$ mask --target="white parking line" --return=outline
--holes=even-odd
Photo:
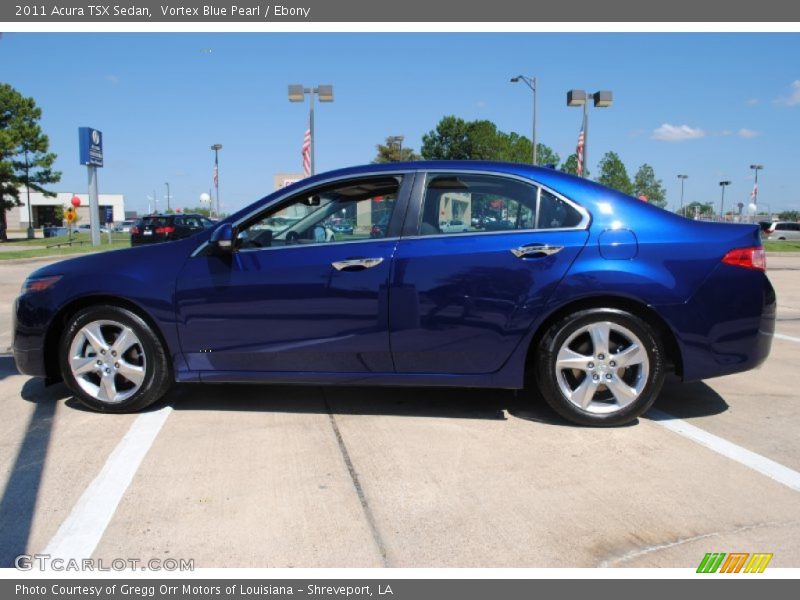
[[[774,333],[773,336],[778,339],[791,342],[800,343],[800,338],[777,333]]]
[[[761,455],[753,452],[661,411],[656,409],[651,409],[646,416],[665,428],[700,444],[715,452],[758,472],[796,491],[800,491],[800,472],[795,471]]]
[[[160,430],[172,410],[171,406],[159,410],[139,415],[109,457],[99,474],[86,489],[43,552],[45,554],[67,560],[91,557],[105,530],[112,518],[119,503]]]

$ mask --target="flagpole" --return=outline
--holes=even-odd
[[[587,179],[588,168],[587,170],[588,162],[588,102],[584,102],[583,107],[583,161],[582,176]]]
[[[310,96],[309,128],[310,134],[310,174],[312,177],[315,173],[315,144],[314,121],[314,94],[313,90]]]

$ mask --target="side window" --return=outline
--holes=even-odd
[[[536,185],[502,177],[476,174],[438,174],[428,177],[419,231],[419,235],[433,235],[453,233],[502,231],[509,230],[564,228],[579,226],[582,215],[571,205]]]
[[[267,210],[239,228],[237,235],[237,247],[243,251],[263,248],[365,240],[385,237],[397,199],[401,181],[400,176],[383,176],[341,182],[303,192]]]
[[[576,227],[581,223],[582,216],[575,208],[560,198],[542,188],[540,197],[539,210],[537,229],[565,228]]]

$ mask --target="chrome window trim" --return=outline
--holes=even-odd
[[[503,234],[556,232],[588,230],[591,223],[591,215],[586,208],[546,185],[530,178],[514,174],[485,170],[432,169],[424,170],[423,197],[419,200],[424,204],[424,192],[427,188],[429,181],[429,176],[433,174],[458,174],[487,175],[514,180],[537,187],[536,202],[536,220],[538,225],[541,190],[545,190],[574,208],[582,216],[581,220],[576,226],[560,228],[535,228],[494,231],[475,231],[459,233],[444,233],[429,235],[423,235],[403,236],[403,239],[424,239]],[[424,207],[420,206],[420,220],[424,212]]]
[[[400,237],[393,237],[389,238],[372,238],[353,240],[348,240],[329,242],[317,242],[306,244],[295,244],[280,246],[276,246],[257,248],[241,249],[237,249],[235,253],[240,254],[267,251],[274,251],[301,248],[314,248],[335,246],[347,244],[355,244],[398,241]]]

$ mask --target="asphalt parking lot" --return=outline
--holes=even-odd
[[[111,559],[193,558],[196,567],[696,567],[706,552],[773,552],[771,567],[800,567],[800,408],[797,373],[800,350],[800,257],[769,257],[769,275],[778,292],[779,318],[772,354],[760,370],[688,385],[668,383],[653,412],[633,425],[614,429],[577,428],[560,421],[543,402],[505,391],[189,385],[175,387],[165,403],[142,415],[99,415],[84,410],[60,384],[45,389],[42,381],[18,374],[9,353],[11,304],[25,276],[43,262],[8,262],[0,267],[0,566],[12,566],[15,555],[47,551]]]

